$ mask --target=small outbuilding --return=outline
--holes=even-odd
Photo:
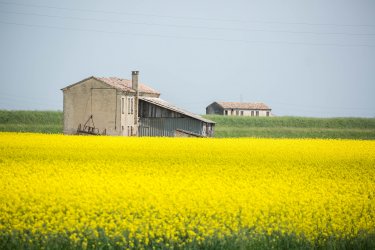
[[[93,76],[70,85],[62,89],[64,97],[63,111],[64,113],[64,134],[81,134],[129,136],[167,136],[171,137],[175,136],[192,137],[212,137],[214,134],[214,128],[215,122],[179,108],[161,99],[158,91],[144,84],[138,82],[139,71],[132,71],[132,80],[123,79],[115,77],[97,77]]]
[[[272,116],[270,107],[263,103],[255,103],[235,102],[214,102],[212,103],[206,107],[206,114],[211,114],[231,116]]]

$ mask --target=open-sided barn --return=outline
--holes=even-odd
[[[201,137],[212,137],[214,133],[214,122],[179,108],[161,99],[159,92],[148,86],[138,82],[139,71],[132,71],[132,80],[123,79],[115,77],[90,77],[68,86],[62,89],[64,97],[64,134],[100,134],[124,136],[181,136],[188,137],[192,136]]]

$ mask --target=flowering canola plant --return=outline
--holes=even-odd
[[[285,238],[312,244],[321,244],[330,239],[353,239],[375,233],[375,141],[292,139],[255,139],[149,138],[100,137],[5,133],[0,133],[0,248],[15,248],[67,246],[71,248],[98,248],[105,246],[112,248],[185,248],[240,241],[246,242]]]

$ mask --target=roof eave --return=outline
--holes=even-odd
[[[61,89],[63,91],[68,89],[72,87],[81,83],[90,79],[97,79],[93,76],[89,76],[91,77],[88,77],[84,79],[72,84],[65,87]]]

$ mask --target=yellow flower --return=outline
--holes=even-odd
[[[251,237],[259,237],[274,234],[305,236],[311,243],[320,237],[355,237],[361,232],[375,233],[375,141],[333,140],[247,139],[139,138],[67,136],[58,135],[0,133],[0,235],[10,235],[14,232],[29,232],[32,238],[25,238],[29,243],[55,235],[68,238],[75,244],[87,249],[89,240],[99,240],[98,246],[112,242],[128,248],[141,248],[148,245],[175,246],[184,247],[193,242],[201,244],[210,238],[223,239],[228,236],[247,237],[244,230],[250,230]],[[38,233],[47,236],[38,239]]]

